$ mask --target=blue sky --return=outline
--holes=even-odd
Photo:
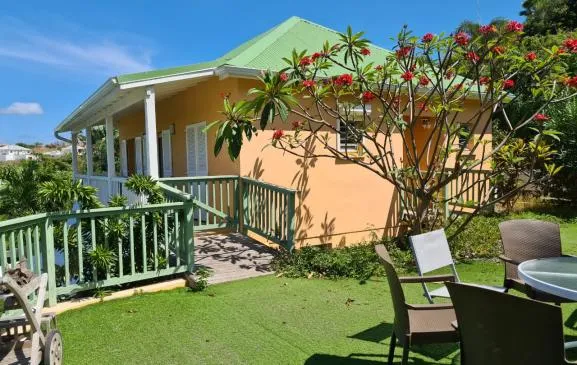
[[[339,0],[275,1],[231,0],[209,1],[144,0],[136,1],[47,1],[0,1],[0,143],[54,141],[53,128],[110,76],[126,73],[193,63],[214,59],[232,48],[294,15],[302,17],[336,30],[344,30],[348,24],[355,30],[363,30],[373,43],[389,48],[391,39],[406,23],[416,34],[450,32],[464,19],[486,22],[497,16],[520,20],[521,0],[415,0],[411,2],[399,1],[382,1],[346,2],[347,6],[338,6]]]

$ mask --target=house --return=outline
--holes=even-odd
[[[34,157],[31,150],[27,148],[16,145],[0,145],[0,162],[16,161],[33,159]]]
[[[173,177],[230,175],[245,176],[297,190],[295,235],[296,245],[311,244],[344,245],[370,239],[372,233],[385,234],[397,225],[399,211],[397,193],[392,185],[372,173],[349,162],[330,159],[304,159],[293,157],[273,148],[262,149],[270,143],[275,128],[283,128],[283,124],[278,123],[262,132],[244,145],[239,158],[232,162],[225,152],[216,157],[212,152],[215,141],[214,132],[203,133],[207,123],[220,119],[224,94],[228,94],[233,101],[245,97],[248,90],[258,84],[257,78],[264,69],[278,70],[286,66],[282,58],[290,54],[293,48],[312,52],[321,48],[324,41],[336,42],[338,37],[336,32],[303,19],[292,17],[279,25],[239,46],[216,60],[191,65],[118,76],[109,79],[56,127],[56,133],[71,132],[75,176],[99,188],[104,202],[110,194],[121,190],[116,185],[131,174],[145,174],[157,178]],[[109,168],[106,176],[93,176],[91,127],[105,124]],[[77,157],[78,135],[86,133],[86,171],[77,171]],[[116,171],[114,160],[114,139],[116,130],[120,140],[120,170]],[[375,60],[383,59],[390,51],[371,45],[371,58]],[[339,148],[351,148],[351,141],[343,140],[343,135],[334,133],[331,137]],[[423,119],[423,132],[428,127]],[[290,130],[290,122],[284,127]]]

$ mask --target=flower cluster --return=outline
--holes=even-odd
[[[284,131],[280,129],[278,129],[274,131],[272,138],[273,140],[277,140],[281,139],[284,135]]]
[[[505,53],[505,48],[501,46],[497,45],[491,48],[491,52],[497,55],[501,55]]]
[[[304,121],[303,121],[296,120],[292,121],[292,126],[294,130],[296,130],[302,128],[304,124]]]
[[[490,83],[491,81],[490,77],[484,76],[483,76],[479,78],[479,84],[482,85],[486,85]]]
[[[426,75],[422,75],[419,79],[419,85],[423,86],[427,86],[428,85],[430,81],[428,77]]]
[[[465,58],[475,64],[476,63],[480,60],[480,57],[473,51],[469,51],[465,56]]]
[[[537,113],[534,118],[536,121],[540,121],[541,122],[549,120],[549,117],[546,115],[541,113]]]
[[[510,79],[508,79],[503,82],[503,89],[505,89],[505,90],[514,88],[515,84],[514,80]]]
[[[457,44],[461,46],[467,46],[470,40],[470,36],[467,33],[463,32],[458,32],[458,33],[454,35],[454,39]]]
[[[426,33],[422,38],[422,42],[425,43],[429,43],[433,41],[434,37],[435,36],[431,33]]]
[[[279,75],[280,80],[284,82],[286,82],[287,81],[289,77],[287,73],[283,72]]]
[[[353,79],[352,74],[343,74],[339,76],[334,80],[334,84],[340,86],[348,86],[352,85],[353,81]]]
[[[302,85],[307,88],[311,88],[312,87],[317,83],[313,80],[304,80],[303,82],[302,80]]]
[[[414,74],[410,71],[405,71],[401,76],[404,80],[408,82],[409,81],[414,77]]]
[[[370,49],[366,48],[362,48],[360,51],[361,54],[365,56],[367,56],[371,54],[371,53]]]
[[[517,33],[522,32],[524,27],[522,23],[515,21],[509,21],[506,26],[505,29],[509,32],[515,32]]]
[[[410,46],[404,46],[396,50],[396,55],[398,59],[403,58],[410,54],[412,47]]]
[[[485,35],[498,32],[497,31],[497,29],[495,25],[484,25],[480,27],[479,28],[479,33]]]
[[[371,102],[375,97],[375,96],[372,92],[367,90],[362,93],[362,102],[366,104]]]
[[[312,60],[309,56],[305,56],[299,61],[299,65],[303,67],[304,67],[308,66],[312,64]]]
[[[528,62],[532,62],[537,59],[537,54],[534,52],[530,52],[525,55],[525,60],[527,60]]]
[[[566,39],[563,43],[564,48],[569,52],[573,53],[577,53],[577,39]]]
[[[565,80],[565,84],[570,87],[577,88],[577,76],[572,76],[574,77],[569,77]]]

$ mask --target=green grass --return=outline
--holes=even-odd
[[[126,299],[107,302],[62,314],[59,318],[59,326],[63,333],[65,344],[65,360],[67,364],[330,364],[385,363],[393,314],[388,287],[385,280],[372,280],[362,285],[352,280],[285,279],[269,276],[213,286],[203,293],[191,293],[183,289],[152,294],[139,295]],[[498,285],[502,279],[502,265],[488,262],[477,262],[470,264],[459,264],[458,270],[463,281]],[[456,345],[421,347],[411,353],[412,364],[451,364],[458,353]],[[405,287],[407,297],[414,302],[425,303],[420,285],[410,284]],[[564,306],[564,315],[569,316],[577,306]],[[577,331],[567,328],[567,334],[577,335]]]

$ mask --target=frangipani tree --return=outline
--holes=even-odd
[[[458,211],[467,205],[471,217],[484,208],[515,194],[536,179],[544,179],[561,169],[553,161],[555,153],[546,143],[551,138],[559,138],[557,131],[545,129],[543,122],[548,118],[542,111],[549,105],[576,96],[577,77],[564,74],[563,55],[577,50],[568,39],[563,45],[521,53],[516,46],[523,29],[523,24],[510,20],[500,27],[493,25],[481,26],[475,38],[464,32],[446,36],[428,33],[419,38],[404,29],[399,33],[394,51],[376,62],[369,62],[371,46],[362,33],[353,33],[350,27],[335,44],[325,43],[321,50],[292,51],[292,56],[285,59],[287,67],[279,72],[264,72],[258,87],[251,90],[246,100],[234,102],[225,97],[224,120],[214,124],[218,125],[215,155],[227,144],[230,158],[238,157],[244,140],[273,123],[285,122],[288,126],[275,130],[270,145],[297,156],[348,160],[390,182],[397,189],[405,219],[414,233],[444,225],[465,224],[469,219],[457,219]],[[510,120],[503,105],[516,99],[515,91],[520,84],[531,89],[534,99],[542,105],[536,112],[520,120]],[[491,119],[498,114],[507,122],[508,130],[498,144],[491,141]],[[511,148],[515,132],[530,127],[534,140],[520,148]],[[355,150],[338,148],[334,140],[344,133],[355,142]],[[513,169],[530,171],[521,184],[515,176],[512,186],[505,184]],[[474,188],[478,193],[475,201],[465,203],[464,198]],[[490,172],[478,173],[490,167]]]

